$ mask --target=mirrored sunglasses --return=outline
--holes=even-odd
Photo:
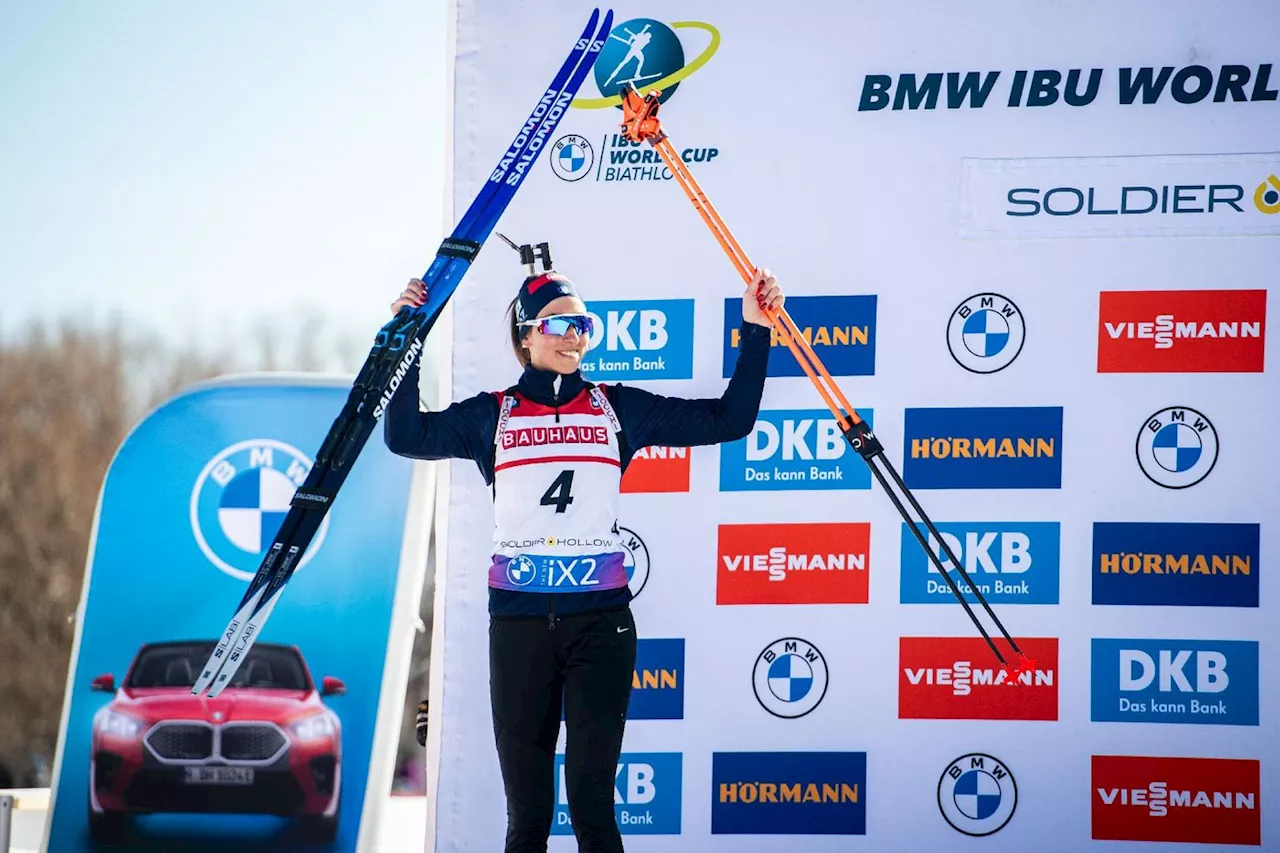
[[[576,330],[579,336],[587,337],[593,333],[594,327],[592,318],[586,314],[559,314],[522,322],[521,326],[538,328],[541,333],[546,335],[563,336],[572,328]]]

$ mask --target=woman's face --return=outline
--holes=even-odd
[[[524,341],[533,364],[537,368],[562,374],[572,374],[580,368],[581,359],[589,347],[589,338],[580,335],[572,328],[563,336],[543,334],[537,327],[530,327],[527,331]],[[586,314],[585,304],[576,296],[561,296],[549,303],[539,314],[539,318],[560,314]]]

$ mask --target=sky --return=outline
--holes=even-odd
[[[253,332],[269,322],[284,338],[310,333],[355,342],[361,358],[407,280],[425,272],[443,233],[446,116],[446,0],[219,0],[215,3],[165,0],[14,0],[0,5],[0,187],[0,334],[10,337],[32,321],[55,321],[70,314],[97,325],[115,317],[176,343],[215,351],[248,346]]]

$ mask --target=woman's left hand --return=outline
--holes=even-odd
[[[764,308],[783,308],[785,297],[773,276],[768,269],[757,268],[752,280],[743,295],[743,317],[745,321],[770,328],[772,323],[765,314]]]

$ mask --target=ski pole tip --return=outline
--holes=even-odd
[[[1017,685],[1022,683],[1019,680],[1022,675],[1034,673],[1036,665],[1035,659],[1031,658],[1024,654],[1018,653],[1015,657],[1013,665],[1005,664],[1003,668],[1007,677],[1006,684],[1011,685]]]

